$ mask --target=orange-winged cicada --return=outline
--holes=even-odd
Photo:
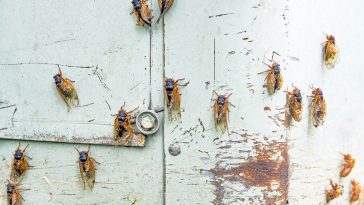
[[[330,190],[326,190],[326,199],[327,203],[336,198],[337,198],[343,194],[343,186],[339,184],[335,183],[331,180],[330,181],[331,188]]]
[[[303,106],[301,90],[296,87],[295,86],[292,92],[287,92],[287,94],[289,98],[289,109],[290,115],[295,121],[300,122],[302,118]]]
[[[130,144],[131,141],[135,135],[131,120],[132,118],[130,114],[137,110],[139,108],[136,108],[131,111],[127,112],[124,110],[125,104],[124,102],[124,105],[119,109],[118,113],[115,118],[114,123],[114,139],[117,144],[123,144],[125,145]]]
[[[355,202],[359,200],[360,198],[361,193],[362,189],[361,191],[361,187],[360,183],[354,180],[352,180],[351,183],[352,187],[351,192],[351,197],[350,201],[353,202]]]
[[[225,132],[228,127],[229,114],[230,110],[229,109],[229,105],[236,107],[230,103],[228,99],[232,94],[226,95],[219,95],[215,90],[214,93],[217,97],[214,101],[215,101],[213,106],[214,110],[214,114],[215,128],[216,130],[222,133],[226,133]]]
[[[86,186],[90,188],[91,189],[94,187],[96,175],[96,164],[97,162],[93,158],[89,156],[90,148],[90,146],[89,146],[87,151],[81,151],[81,152],[76,148],[75,148],[79,154],[79,160],[78,160],[81,178],[83,182],[84,186],[84,189],[86,189]]]
[[[271,62],[273,63],[270,65],[264,62],[270,69],[266,71],[259,73],[260,74],[267,72],[268,72],[268,74],[266,78],[267,82],[267,86],[268,92],[269,94],[273,94],[276,90],[280,90],[283,84],[283,77],[281,73],[281,71],[280,64],[273,60],[275,54],[280,55],[278,54],[279,53],[273,52]]]
[[[26,149],[28,148],[29,144],[22,150],[21,148],[20,150],[20,142],[19,144],[15,151],[14,156],[11,167],[11,174],[10,176],[11,180],[17,181],[21,181],[21,180],[25,175],[28,169],[29,169],[29,165],[26,159],[26,158],[30,158],[25,154]]]
[[[324,61],[326,68],[330,68],[328,69],[334,68],[338,60],[340,52],[338,46],[336,45],[335,38],[333,35],[326,35],[326,41],[324,47]]]
[[[78,106],[79,104],[79,99],[76,90],[73,85],[71,80],[63,77],[61,69],[59,67],[59,71],[58,74],[54,75],[54,79],[56,87],[56,89],[58,93],[64,101],[66,104],[68,108],[68,111],[70,111],[71,107],[74,106]]]
[[[160,9],[160,15],[157,21],[158,24],[160,20],[172,5],[173,5],[174,1],[175,0],[158,0],[158,4]]]
[[[340,173],[340,177],[344,177],[348,176],[351,172],[353,168],[355,165],[355,159],[351,156],[353,155],[347,154],[343,154],[344,160],[343,167]]]
[[[140,26],[144,26],[144,24],[151,26],[151,19],[152,19],[151,15],[151,11],[146,1],[147,0],[132,0],[133,10],[133,12],[137,19],[137,25]]]
[[[178,86],[186,86],[190,83],[188,81],[187,83],[182,85],[177,83],[180,81],[185,79],[181,79],[175,80],[171,78],[166,78],[164,84],[164,90],[165,98],[168,110],[169,120],[171,121],[175,120],[179,120],[181,117],[181,110],[180,108],[181,100]]]
[[[20,193],[19,192],[18,184],[14,184],[9,181],[8,182],[6,186],[7,198],[7,205],[22,205],[24,200]]]
[[[323,125],[324,121],[325,121],[327,112],[326,108],[326,104],[325,99],[324,99],[322,90],[319,88],[315,88],[311,86],[312,92],[312,96],[308,96],[312,98],[311,105],[311,117],[314,127],[317,127]]]

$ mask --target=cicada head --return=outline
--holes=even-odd
[[[132,3],[135,10],[140,10],[142,7],[142,1],[140,0],[133,0]]]
[[[88,152],[84,151],[81,151],[79,154],[79,158],[81,162],[86,162],[88,158]]]
[[[223,106],[225,104],[225,100],[226,100],[225,96],[221,95],[219,95],[217,99],[217,103],[219,106]]]
[[[335,44],[335,37],[333,35],[329,35],[325,37],[327,38],[326,39],[331,42]]]
[[[173,79],[169,78],[170,79],[166,79],[165,82],[165,88],[167,95],[169,101],[170,101],[173,94],[173,91],[175,87],[175,81]]]
[[[56,86],[57,85],[60,85],[62,81],[62,76],[59,74],[55,74],[57,75],[53,75],[55,76],[53,77],[55,81]]]
[[[293,90],[293,92],[294,96],[298,102],[302,102],[302,95],[300,89],[296,88]]]
[[[23,156],[23,151],[21,149],[17,148],[17,150],[15,152],[14,157],[16,160],[20,160]]]
[[[274,74],[278,75],[276,74],[280,74],[280,69],[281,71],[280,66],[280,64],[276,63],[275,62],[272,66],[274,73]]]
[[[121,108],[117,116],[117,117],[119,121],[124,122],[127,120],[127,113],[122,109]]]
[[[14,188],[15,188],[13,184],[9,183],[7,185],[7,192],[8,194],[12,194],[14,190]]]

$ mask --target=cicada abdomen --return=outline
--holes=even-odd
[[[133,12],[136,17],[138,26],[144,26],[144,24],[151,26],[151,19],[152,19],[151,15],[151,11],[146,1],[147,0],[132,0],[133,8]]]
[[[295,121],[300,122],[302,118],[303,106],[301,90],[295,87],[292,92],[288,92],[289,98],[289,108],[290,114]]]
[[[71,80],[63,77],[61,69],[59,67],[59,73],[57,74],[53,77],[55,82],[57,92],[59,94],[66,104],[68,108],[68,112],[70,110],[72,106],[78,106],[79,104],[79,99],[76,90],[73,85]]]
[[[90,149],[90,145],[87,151],[81,151],[81,152],[76,148],[79,154],[79,159],[78,161],[79,165],[80,175],[84,185],[84,190],[86,187],[86,186],[90,188],[91,189],[94,187],[96,175],[96,162],[93,158],[89,156]]]
[[[330,69],[335,67],[336,63],[337,64],[340,52],[335,40],[335,37],[332,35],[327,35],[326,38],[327,39],[325,43],[324,50],[324,61],[326,68]]]
[[[22,151],[20,148],[20,144],[19,144],[15,151],[11,167],[11,174],[10,176],[11,180],[16,181],[21,181],[21,180],[25,175],[28,169],[29,169],[29,165],[26,159],[27,157],[25,154],[25,152],[27,148],[29,145],[27,145]]]
[[[313,98],[311,104],[311,114],[312,122],[315,127],[322,126],[326,118],[327,112],[326,108],[326,104],[325,99],[324,99],[322,90],[319,88],[312,88],[313,90],[312,92],[313,96],[310,96]]]
[[[214,113],[215,129],[220,132],[222,133],[226,133],[225,132],[228,128],[229,109],[229,105],[231,105],[231,104],[228,99],[231,95],[232,94],[226,95],[220,95],[218,94],[214,91],[217,97],[215,100],[213,108],[214,108]]]

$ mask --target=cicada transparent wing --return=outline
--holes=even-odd
[[[268,92],[269,94],[273,94],[275,91],[276,82],[275,75],[273,71],[271,71],[268,73],[267,80],[267,86]]]
[[[324,122],[326,117],[326,103],[324,99],[319,96],[315,96],[313,100],[311,111],[312,117],[312,121],[314,126],[317,127],[323,125]]]
[[[330,41],[327,41],[325,46],[324,49],[324,60],[326,68],[330,69],[335,67],[335,66],[338,62],[340,54],[340,50],[338,46],[334,42]]]

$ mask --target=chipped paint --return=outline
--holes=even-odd
[[[222,164],[226,163],[225,160],[218,161],[215,168],[208,170],[213,174],[213,179],[211,182],[215,187],[215,198],[212,203],[216,205],[222,204],[227,191],[225,185],[228,184],[235,184],[237,183],[248,188],[255,187],[263,188],[266,192],[259,200],[265,204],[284,204],[288,199],[289,169],[288,146],[286,142],[273,142],[268,144],[259,144],[255,145],[254,149],[256,153],[255,156],[248,157],[247,160],[241,163],[228,166],[222,166]],[[224,146],[219,149],[229,149],[229,146]],[[241,197],[244,198],[243,194]],[[268,194],[273,193],[275,194]]]

